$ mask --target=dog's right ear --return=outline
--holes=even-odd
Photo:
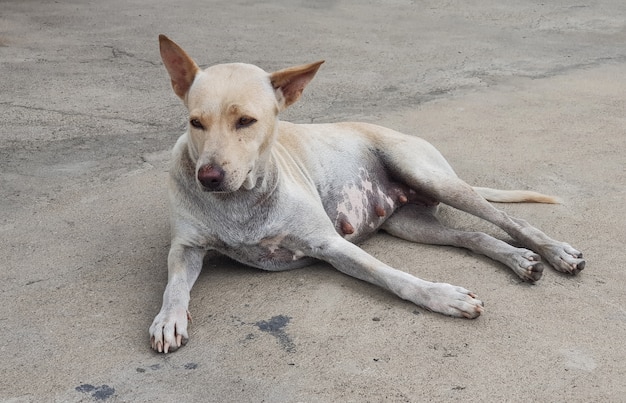
[[[159,35],[160,53],[165,66],[170,76],[173,89],[177,96],[184,100],[187,93],[191,86],[196,75],[200,70],[196,63],[191,59],[183,49],[165,35]]]

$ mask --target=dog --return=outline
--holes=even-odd
[[[202,268],[205,252],[214,250],[244,264],[265,270],[278,271],[303,267],[317,261],[327,262],[343,273],[379,286],[423,308],[454,317],[477,318],[483,311],[483,304],[475,294],[462,287],[426,281],[386,265],[354,245],[381,230],[403,239],[421,243],[458,246],[485,255],[511,268],[521,279],[532,283],[540,279],[544,268],[542,258],[559,272],[576,274],[586,266],[582,254],[568,244],[554,240],[525,221],[511,217],[488,202],[524,202],[557,203],[556,198],[529,191],[508,191],[470,186],[459,178],[441,154],[425,140],[375,125],[362,123],[294,124],[278,120],[279,113],[297,101],[324,61],[268,73],[254,65],[238,63],[217,65],[201,70],[182,48],[164,35],[159,35],[160,52],[175,94],[181,98],[189,113],[188,128],[173,147],[169,181],[172,238],[168,259],[168,279],[161,308],[149,330],[152,349],[166,353],[175,350],[188,341],[188,331],[190,291]],[[523,247],[516,247],[484,233],[462,231],[446,227],[436,217],[440,202],[486,220],[501,228]]]

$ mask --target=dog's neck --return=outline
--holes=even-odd
[[[257,198],[265,199],[272,195],[276,190],[278,186],[280,178],[279,177],[279,172],[276,161],[276,156],[273,150],[274,145],[271,145],[272,149],[269,151],[267,156],[257,163],[254,186],[249,189],[241,188],[235,193],[242,192],[250,192],[249,194]]]

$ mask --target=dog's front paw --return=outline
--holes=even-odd
[[[177,349],[188,341],[187,325],[191,318],[189,313],[186,309],[181,307],[168,309],[162,308],[161,312],[156,316],[149,330],[151,346],[155,351],[167,353]]]
[[[429,291],[428,303],[425,307],[430,310],[454,317],[463,317],[471,319],[478,317],[484,311],[483,302],[479,300],[475,294],[463,288],[445,283],[434,283]]]

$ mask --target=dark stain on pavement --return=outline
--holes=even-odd
[[[106,400],[111,397],[115,395],[115,389],[107,385],[95,386],[88,384],[82,384],[74,389],[77,391],[86,394],[90,394],[93,399],[97,401],[102,401]]]
[[[279,315],[273,317],[267,321],[263,320],[263,321],[256,322],[256,326],[262,331],[270,334],[277,338],[282,348],[286,351],[290,353],[295,353],[296,349],[295,345],[287,333],[285,332],[285,328],[291,319],[290,317],[283,315]]]

